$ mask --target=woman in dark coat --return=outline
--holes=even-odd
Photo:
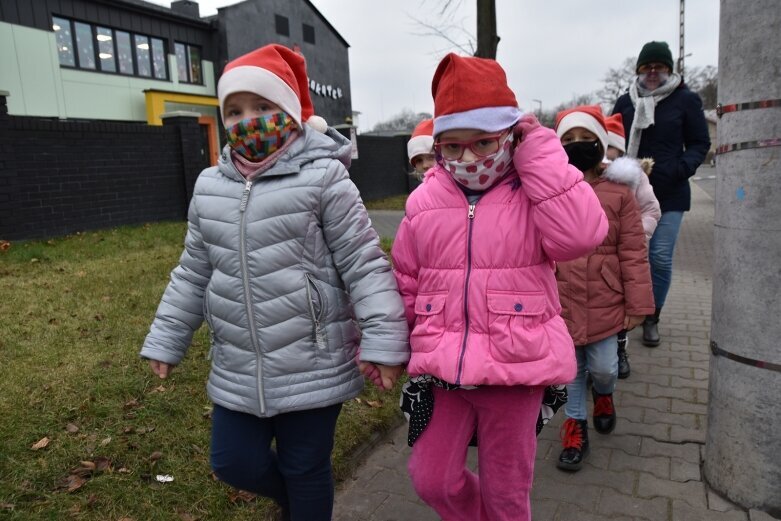
[[[691,196],[689,180],[703,161],[711,145],[700,97],[686,87],[680,75],[674,72],[672,54],[667,43],[653,41],[644,45],[638,58],[636,68],[637,77],[627,93],[618,99],[612,112],[622,114],[627,140],[627,156],[639,158],[654,158],[654,164],[650,180],[662,211],[662,216],[649,245],[649,255],[656,308],[654,315],[649,315],[643,324],[643,344],[649,347],[659,346],[660,340],[657,325],[672,279],[672,261],[674,249],[684,212],[690,210]]]

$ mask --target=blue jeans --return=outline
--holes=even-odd
[[[316,409],[286,413],[268,418],[262,418],[230,410],[215,404],[212,417],[211,465],[216,476],[222,481],[236,488],[271,498],[289,511],[292,521],[330,521],[333,507],[334,493],[331,459],[336,423],[342,404]],[[276,450],[271,449],[271,440],[276,439]]]
[[[656,229],[649,243],[649,259],[651,270],[655,308],[661,309],[666,299],[672,280],[673,254],[683,217],[683,212],[678,211],[663,212]]]
[[[584,421],[587,417],[586,390],[586,381],[585,374],[587,370],[591,374],[593,389],[600,394],[612,394],[616,385],[618,372],[617,337],[615,335],[583,346],[575,346],[577,362],[577,373],[575,379],[567,385],[568,398],[565,407],[566,417]]]

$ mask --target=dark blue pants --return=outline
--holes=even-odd
[[[271,498],[288,510],[292,521],[330,521],[333,507],[334,493],[331,459],[336,422],[341,409],[341,403],[328,407],[281,414],[266,419],[234,411],[215,405],[212,417],[211,465],[218,479],[236,488]],[[271,448],[272,439],[276,440],[276,450]]]

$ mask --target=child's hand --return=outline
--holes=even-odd
[[[521,142],[527,134],[536,128],[540,127],[540,123],[534,114],[527,113],[520,119],[513,129],[513,133],[517,142]]]
[[[375,386],[383,390],[390,390],[404,371],[404,366],[389,366],[380,364],[376,364],[368,362],[359,362],[359,368],[362,374],[371,380]]]
[[[645,318],[645,316],[626,315],[624,321],[624,329],[628,330],[632,330],[643,322]]]
[[[164,380],[170,373],[173,367],[166,363],[155,360],[149,360],[150,367],[156,376]]]

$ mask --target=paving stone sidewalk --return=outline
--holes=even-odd
[[[629,349],[633,372],[628,380],[619,380],[616,392],[617,426],[613,434],[605,436],[590,431],[591,455],[579,473],[565,473],[554,467],[560,450],[559,433],[563,411],[544,429],[539,438],[532,499],[533,519],[537,521],[647,520],[652,521],[755,521],[772,519],[764,513],[744,511],[711,493],[702,479],[701,467],[704,451],[708,390],[708,379],[714,204],[710,196],[693,183],[692,211],[685,215],[675,257],[673,285],[660,322],[661,345],[653,350],[642,346],[637,331],[631,332]],[[416,497],[406,471],[408,453],[405,423],[375,449],[351,479],[341,484],[337,492],[334,519],[338,521],[434,521],[439,517]],[[386,232],[401,216],[397,214],[372,214],[376,227]],[[472,451],[469,462],[475,466],[476,455]]]

